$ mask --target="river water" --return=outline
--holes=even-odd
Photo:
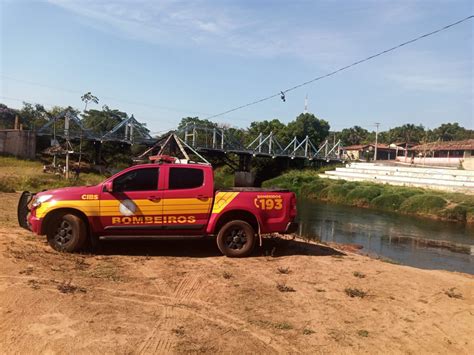
[[[389,259],[401,264],[427,269],[441,269],[474,274],[474,227],[459,223],[451,222],[445,222],[368,209],[332,204],[300,199],[298,203],[298,217],[300,225],[299,235],[306,238],[330,242],[356,244],[362,246],[361,252],[367,254]]]

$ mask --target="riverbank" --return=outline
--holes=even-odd
[[[93,173],[81,173],[79,179],[66,179],[61,176],[56,175],[52,173],[43,173],[43,163],[38,161],[24,160],[11,157],[0,156],[0,192],[31,191],[40,191],[46,189],[51,189],[72,186],[92,185],[97,184],[105,179],[105,176]]]
[[[350,182],[342,180],[321,179],[318,175],[321,171],[307,170],[293,170],[273,179],[264,182],[263,187],[279,187],[291,189],[300,197],[353,206],[373,208],[388,211],[437,219],[474,224],[474,196],[460,193],[451,193],[425,189],[377,184],[366,182]]]
[[[19,194],[0,194],[0,312],[2,316],[0,327],[0,352],[5,353],[218,353],[283,353],[394,353],[473,353],[472,316],[474,277],[463,273],[419,269],[393,264],[352,253],[348,248],[280,238],[265,239],[264,245],[249,258],[232,259],[221,256],[213,240],[185,241],[119,241],[106,243],[99,254],[66,254],[55,252],[42,239],[16,226],[15,208]]]

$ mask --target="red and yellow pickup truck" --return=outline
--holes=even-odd
[[[291,233],[296,231],[297,225],[294,221],[296,214],[296,198],[293,192],[280,189],[237,188],[214,190],[214,179],[212,167],[206,164],[183,164],[164,162],[132,166],[120,172],[96,186],[72,187],[45,191],[38,193],[23,192],[18,205],[18,218],[20,226],[28,229],[39,235],[46,235],[49,243],[56,250],[70,252],[78,251],[90,241],[109,238],[134,238],[140,236],[167,238],[215,236],[218,247],[223,254],[232,257],[240,257],[249,255],[257,243],[262,241],[262,235],[276,232],[283,233]]]

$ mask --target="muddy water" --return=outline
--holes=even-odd
[[[357,244],[363,247],[360,252],[372,255],[387,258],[401,264],[428,269],[441,269],[453,271],[459,271],[474,274],[474,227],[458,223],[436,221],[374,210],[330,204],[300,199],[298,213],[300,228],[299,233],[303,237],[322,241]]]

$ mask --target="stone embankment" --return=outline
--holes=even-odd
[[[366,181],[402,186],[427,188],[453,192],[460,192],[474,194],[474,171],[466,170],[439,168],[432,168],[401,166],[387,165],[376,163],[351,163],[332,171],[327,171],[323,174],[318,175],[322,178],[327,178],[335,180],[360,181]]]

